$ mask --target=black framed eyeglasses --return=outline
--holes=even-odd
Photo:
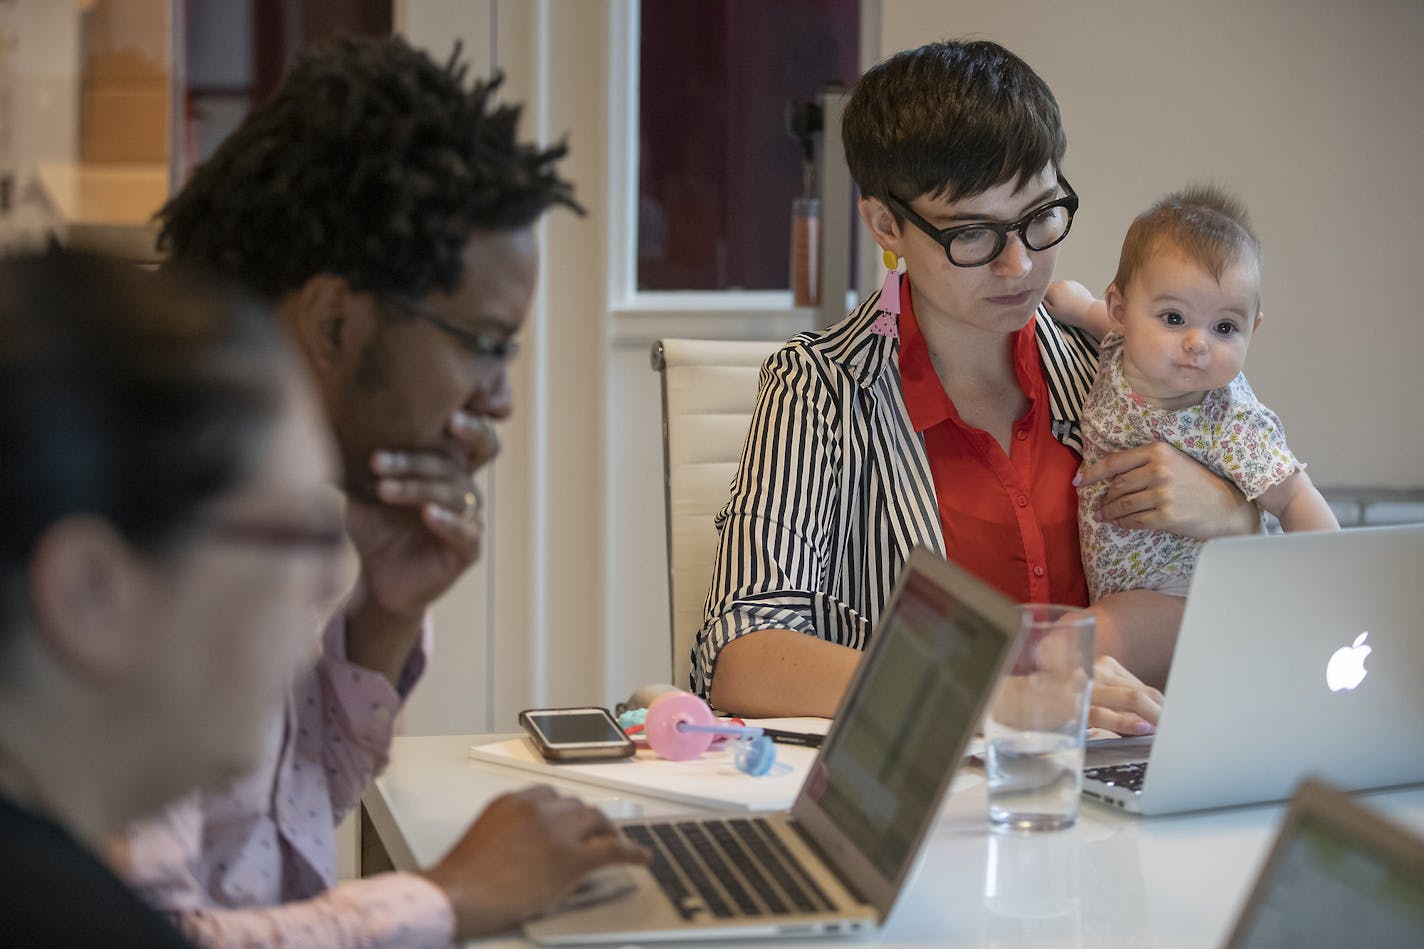
[[[459,325],[443,315],[412,300],[395,297],[385,301],[395,308],[408,315],[430,323],[454,339],[473,355],[503,363],[513,359],[519,348],[515,341],[504,336]]]
[[[1067,236],[1079,203],[1078,195],[1061,173],[1056,180],[1066,195],[1035,208],[1016,221],[1004,224],[987,221],[970,223],[941,229],[936,227],[909,207],[908,203],[893,194],[886,193],[890,206],[942,246],[950,263],[960,267],[975,267],[989,264],[999,256],[1006,245],[1009,233],[1017,232],[1025,246],[1032,251],[1043,251],[1059,243]]]

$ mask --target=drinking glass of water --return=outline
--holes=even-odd
[[[1093,670],[1094,616],[1082,608],[1031,603],[1023,607],[1022,635],[1015,660],[1001,680],[985,717],[986,754],[989,819],[995,830],[1030,832],[1055,830],[1073,826],[1079,812],[1085,733]]]

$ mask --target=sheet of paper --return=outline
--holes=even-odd
[[[832,722],[830,718],[810,717],[788,717],[783,718],[744,719],[747,725],[799,733],[826,735]]]

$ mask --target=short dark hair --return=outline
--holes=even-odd
[[[1124,240],[1114,284],[1120,292],[1126,292],[1128,285],[1150,256],[1170,246],[1207,271],[1218,281],[1228,266],[1244,259],[1261,266],[1261,248],[1243,204],[1221,188],[1210,185],[1195,185],[1165,197],[1137,216],[1130,226]]]
[[[582,213],[567,182],[555,175],[554,164],[568,152],[563,143],[545,150],[516,140],[519,106],[492,104],[502,76],[467,87],[458,44],[443,68],[399,37],[379,39],[346,36],[319,42],[300,55],[272,97],[253,111],[160,213],[160,247],[177,260],[239,278],[275,299],[321,272],[341,276],[357,291],[411,297],[458,289],[462,275],[462,251],[474,230],[513,230],[530,225],[551,205],[562,204]]]
[[[56,251],[0,261],[0,468],[0,498],[4,498],[5,522],[0,544],[0,632],[8,628],[17,614],[17,586],[44,531],[66,517],[84,514],[104,519],[138,549],[155,553],[185,536],[203,505],[239,482],[256,467],[254,445],[277,417],[286,397],[282,374],[275,372],[280,352],[297,365],[267,306],[245,293],[179,272],[143,272],[131,265],[80,254]]]
[[[843,114],[842,135],[849,170],[864,196],[883,199],[891,193],[906,201],[927,193],[953,201],[981,193],[1009,181],[1025,182],[1051,164],[1058,169],[1067,145],[1057,102],[1045,82],[1018,56],[990,41],[943,41],[898,53],[868,70],[856,84]]]

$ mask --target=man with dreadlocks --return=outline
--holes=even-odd
[[[299,58],[273,97],[256,109],[161,212],[161,245],[174,260],[244,281],[267,295],[308,362],[341,450],[349,535],[360,565],[355,587],[325,628],[320,665],[294,688],[260,770],[190,799],[132,830],[116,850],[128,879],[199,944],[210,946],[435,947],[507,928],[556,904],[592,867],[645,859],[598,811],[543,787],[496,799],[440,864],[421,874],[396,873],[336,884],[334,827],[386,762],[394,717],[425,665],[426,609],[477,558],[482,533],[479,498],[470,476],[498,451],[491,425],[512,411],[505,368],[534,290],[537,264],[533,224],[552,205],[581,210],[553,167],[566,148],[539,149],[515,139],[519,108],[491,103],[499,79],[467,88],[457,52],[443,69],[403,41],[344,38],[316,45]],[[302,556],[304,538],[277,513],[252,531],[277,556]]]

